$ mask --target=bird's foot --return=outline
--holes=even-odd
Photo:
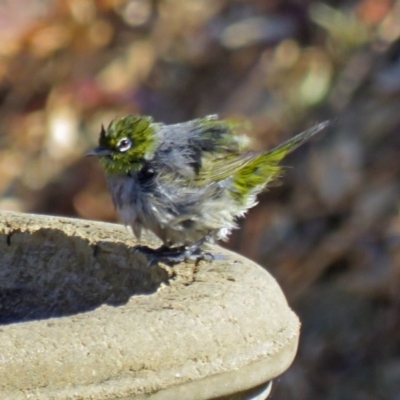
[[[169,247],[164,245],[156,249],[151,248],[147,246],[137,246],[135,251],[139,251],[145,255],[149,261],[150,265],[160,262],[171,266],[189,260],[195,261],[197,263],[203,260],[212,261],[214,258],[211,253],[205,252],[201,249],[201,245],[206,241],[207,237],[206,237],[188,246]]]

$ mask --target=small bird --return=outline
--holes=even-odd
[[[256,197],[270,182],[279,176],[282,170],[279,163],[286,155],[329,125],[329,120],[318,124],[269,151],[259,152],[249,150],[249,138],[240,132],[240,125],[231,121],[221,120],[215,115],[171,125],[154,122],[150,116],[130,115],[111,122],[106,130],[102,125],[99,142],[99,146],[90,151],[87,155],[97,156],[105,171],[107,181],[115,207],[123,223],[131,228],[139,240],[143,228],[152,231],[164,243],[158,250],[140,245],[140,249],[154,260],[172,265],[187,259],[200,259],[213,257],[200,248],[206,241],[226,240],[232,229],[237,228],[237,218],[244,216],[247,210],[257,204]]]

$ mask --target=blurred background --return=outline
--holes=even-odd
[[[97,140],[101,124],[132,112],[152,115],[156,120],[171,123],[211,114],[250,120],[256,148],[268,148],[321,120],[340,117],[333,127],[286,158],[287,172],[281,183],[260,197],[260,205],[252,210],[226,245],[265,266],[278,280],[303,324],[299,352],[293,366],[277,381],[271,399],[282,400],[377,400],[400,400],[400,185],[400,0],[295,1],[271,0],[2,0],[0,4],[0,209],[112,221],[116,218],[100,167],[94,160],[81,157]]]

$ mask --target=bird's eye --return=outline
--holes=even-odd
[[[120,139],[118,143],[117,144],[117,148],[120,152],[124,152],[130,149],[132,145],[132,143],[130,139],[125,137],[125,138]]]

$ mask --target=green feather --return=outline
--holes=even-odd
[[[216,115],[209,116],[191,121],[194,125],[194,130],[198,132],[196,139],[197,144],[206,152],[210,152],[215,154],[234,153],[240,153],[248,146],[249,142],[248,136],[238,133],[245,131],[247,127],[247,124],[242,122],[231,120],[219,120]]]
[[[279,176],[282,169],[278,164],[284,157],[329,125],[330,121],[326,121],[299,134],[273,149],[265,153],[259,154],[251,158],[235,171],[232,177],[232,187],[231,191],[234,197],[239,201],[245,201],[250,193],[254,190],[261,189],[267,185],[271,181]]]
[[[99,142],[100,147],[111,150],[111,156],[100,157],[100,161],[108,174],[118,174],[134,170],[140,169],[146,159],[152,152],[155,144],[154,129],[152,125],[153,120],[151,117],[135,115],[131,115],[118,120],[112,121],[107,130],[102,130]],[[117,143],[124,137],[129,138],[132,142],[132,147],[125,152],[118,152],[116,149]]]
[[[273,149],[265,153],[248,152],[243,154],[233,153],[216,155],[212,153],[204,153],[202,161],[202,167],[197,176],[194,183],[195,185],[202,186],[227,179],[230,180],[231,193],[238,201],[242,202],[246,200],[248,196],[252,191],[263,188],[271,181],[279,176],[282,168],[278,164],[288,153],[294,150],[317,133],[324,129],[329,123],[328,121],[319,124],[314,127],[299,134]]]

